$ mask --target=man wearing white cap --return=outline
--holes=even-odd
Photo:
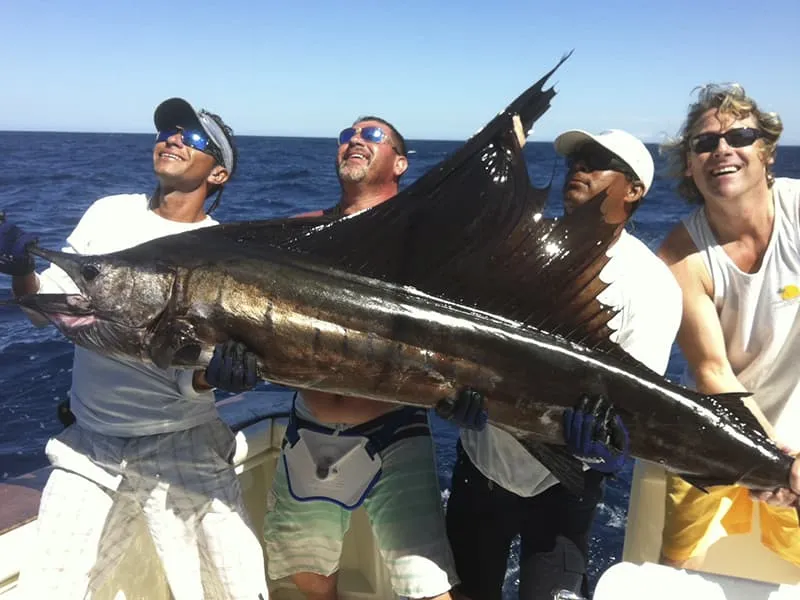
[[[580,498],[569,492],[539,461],[532,457],[514,437],[476,417],[474,406],[454,405],[442,415],[463,425],[447,512],[448,535],[455,555],[461,597],[477,600],[500,600],[510,547],[515,536],[521,535],[520,568],[520,599],[552,600],[554,590],[567,590],[587,594],[586,569],[589,535],[597,504],[603,498],[604,478],[619,471],[627,459],[627,433],[618,416],[607,423],[611,430],[586,441],[573,434],[576,422],[582,425],[593,423],[592,403],[613,403],[613,398],[590,400],[583,396],[564,422],[565,442],[570,451],[590,466],[585,472],[584,492]],[[640,241],[624,231],[608,253],[611,258],[600,277],[611,284],[598,296],[600,301],[618,311],[609,324],[614,331],[612,338],[626,351],[657,372],[664,373],[681,317],[681,292],[669,269]],[[555,140],[556,151],[566,158],[567,173],[563,189],[563,202],[566,213],[574,212],[601,193],[606,192],[605,210],[630,217],[652,184],[654,169],[652,157],[642,142],[624,131],[611,130],[595,135],[575,129],[564,133]]]
[[[217,414],[214,395],[201,372],[159,367],[106,356],[75,346],[69,405],[75,421],[47,444],[46,452],[54,468],[43,491],[38,518],[38,536],[19,580],[21,598],[82,598],[92,596],[125,554],[141,526],[149,532],[175,600],[195,600],[203,597],[254,599],[267,596],[262,548],[249,523],[231,461],[235,446],[233,433]],[[64,251],[91,254],[118,251],[163,236],[217,224],[204,209],[208,199],[215,195],[208,212],[218,204],[220,192],[236,169],[237,154],[231,129],[215,114],[195,110],[184,99],[172,98],[159,105],[154,115],[157,134],[152,158],[158,183],[153,194],[126,194],[103,197],[90,206],[68,238]],[[7,222],[0,227],[1,271],[12,276],[13,293],[75,293],[78,288],[64,271],[52,265],[37,276],[27,245],[36,238]],[[138,597],[147,596],[146,589],[130,590]],[[215,582],[210,590],[204,582]]]

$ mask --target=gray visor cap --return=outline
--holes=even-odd
[[[154,115],[154,121],[157,131],[163,131],[176,127],[182,127],[188,129],[198,128],[203,130],[214,144],[220,149],[223,160],[223,165],[229,173],[233,173],[234,167],[234,152],[227,137],[219,124],[204,111],[197,112],[185,99],[175,97],[164,101],[156,109]]]

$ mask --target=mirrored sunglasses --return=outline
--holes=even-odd
[[[348,143],[356,135],[358,135],[366,142],[379,144],[387,140],[389,136],[383,128],[376,126],[367,126],[365,127],[350,127],[341,131],[339,135],[339,143],[340,145]]]
[[[185,145],[204,152],[212,142],[204,132],[196,130],[189,130],[178,127],[158,132],[156,138],[156,142],[163,142],[176,135],[180,134],[182,142]]]
[[[189,130],[179,127],[157,132],[156,143],[163,142],[175,135],[180,134],[183,145],[187,146],[212,156],[220,166],[224,164],[223,158],[221,152],[216,145],[203,131],[197,130]]]

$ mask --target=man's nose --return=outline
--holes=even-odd
[[[579,171],[584,172],[589,172],[590,170],[589,166],[586,160],[582,158],[578,158],[572,161],[572,165],[570,170],[575,172]]]
[[[717,145],[714,151],[714,154],[723,154],[732,151],[732,147],[728,144],[726,139],[724,137],[720,137],[718,141]]]
[[[167,143],[179,146],[183,146],[183,136],[182,131],[178,130],[172,135],[167,138]]]

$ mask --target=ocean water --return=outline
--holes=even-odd
[[[88,206],[100,196],[122,193],[150,192],[154,187],[151,153],[153,136],[133,134],[101,134],[0,132],[0,207],[11,221],[39,235],[42,246],[59,249]],[[15,307],[0,306],[0,479],[14,476],[46,465],[43,449],[47,438],[61,430],[55,411],[57,403],[67,397],[70,380],[72,346],[51,327],[36,330]],[[224,193],[215,217],[222,222],[283,216],[332,205],[337,201],[339,190],[334,168],[335,139],[239,137],[240,167]],[[590,570],[593,578],[621,558],[631,473],[630,465],[608,487],[604,503],[600,507],[591,539]],[[663,165],[654,146],[650,146],[656,159],[657,175],[651,190],[635,217],[630,231],[655,250],[672,225],[691,209],[675,195],[660,173]],[[549,143],[527,143],[525,150],[533,185],[544,186],[553,178],[548,212],[560,212],[559,194],[565,170]],[[457,148],[458,142],[409,140],[410,166],[402,184],[406,186]],[[440,479],[444,499],[448,497],[457,431],[453,426],[433,417]],[[778,176],[800,177],[800,147],[780,148],[775,171]],[[685,364],[675,348],[667,376],[676,379]],[[512,565],[507,578],[506,597],[512,597],[516,586],[516,567]],[[10,278],[0,275],[0,300],[10,297]]]

